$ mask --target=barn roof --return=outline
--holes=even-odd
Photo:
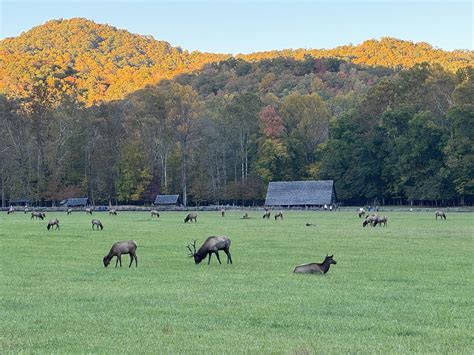
[[[62,205],[65,205],[69,207],[78,206],[86,206],[88,203],[88,198],[69,198],[61,202]]]
[[[28,204],[30,203],[30,199],[24,198],[17,198],[9,200],[9,203],[12,204]]]
[[[156,205],[173,205],[178,203],[179,195],[157,195],[155,200],[154,203]]]
[[[265,205],[272,206],[287,206],[326,205],[334,204],[336,198],[334,188],[334,184],[333,180],[322,180],[318,181],[293,181],[271,182],[269,184],[266,197]]]

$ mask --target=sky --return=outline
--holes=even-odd
[[[368,0],[364,1],[346,0],[319,1],[301,0],[292,1],[276,0],[206,0],[169,1],[133,0],[58,0],[54,1],[38,0],[22,1],[0,0],[0,39],[17,36],[31,28],[52,19],[81,17],[144,35],[152,35],[155,39],[164,40],[188,50],[223,53],[248,53],[258,51],[291,48],[333,48],[340,45],[357,44],[372,38],[391,37],[418,42],[426,42],[444,50],[465,49],[473,50],[473,1],[448,1]]]

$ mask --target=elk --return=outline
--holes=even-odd
[[[380,216],[376,215],[372,214],[374,215],[368,215],[365,219],[362,225],[364,227],[368,225],[369,223],[372,226],[374,226],[374,224],[379,217]]]
[[[296,266],[293,272],[295,273],[314,274],[325,274],[327,273],[329,269],[331,264],[337,265],[336,264],[338,263],[333,259],[333,255],[329,256],[330,255],[327,255],[322,263],[312,263]]]
[[[437,220],[439,216],[442,221],[443,217],[445,221],[446,220],[446,216],[444,212],[440,210],[437,210],[435,214],[435,219]]]
[[[213,252],[215,254],[220,264],[221,264],[220,258],[218,252],[219,250],[223,250],[227,256],[227,263],[232,265],[232,260],[230,250],[231,240],[226,236],[209,236],[206,240],[202,246],[196,252],[195,239],[192,244],[188,245],[187,247],[190,253],[188,256],[193,257],[196,264],[199,264],[208,254],[209,258],[208,261],[208,265],[210,264],[211,256]],[[192,245],[193,249],[190,249]]]
[[[275,214],[274,218],[275,218],[276,221],[278,218],[283,219],[283,213],[284,212],[280,211],[279,212]]]
[[[45,214],[41,212],[37,212],[33,211],[32,213],[31,211],[31,219],[38,219],[38,218],[42,220],[45,218]]]
[[[263,215],[263,217],[261,218],[266,219],[264,218],[270,219],[271,212],[270,211],[266,211]]]
[[[378,223],[381,227],[382,225],[382,223],[384,227],[386,227],[388,222],[388,218],[385,216],[382,217],[378,216],[377,215],[376,221],[375,219],[373,226],[375,227]]]
[[[225,217],[225,209],[221,209],[221,217]]]
[[[100,220],[96,219],[94,219],[91,221],[92,225],[92,230],[94,230],[94,225],[96,228],[96,230],[99,230],[100,227],[100,230],[103,230],[103,226]]]
[[[242,219],[249,219],[250,218],[248,214],[249,213],[245,213],[241,218]]]
[[[15,212],[15,208],[12,206],[11,205],[8,211],[7,210],[7,215]]]
[[[151,217],[156,216],[158,219],[160,216],[160,215],[158,211],[154,210],[152,210],[151,213]]]
[[[92,209],[91,208],[87,208],[85,209],[86,215],[87,213],[91,215],[92,215]]]
[[[29,208],[25,207],[24,209],[24,213],[26,214],[31,211]]]
[[[72,212],[73,211],[72,208],[68,208],[67,211],[67,215],[70,215]]]
[[[117,215],[117,211],[114,209],[113,209],[109,211],[109,215],[115,215],[116,216]]]
[[[108,267],[112,258],[116,255],[116,267],[120,262],[120,267],[122,267],[121,254],[130,254],[130,262],[129,267],[131,267],[134,259],[137,268],[137,256],[136,254],[137,244],[134,240],[124,241],[118,242],[113,244],[109,252],[103,259],[104,267]]]
[[[59,220],[57,219],[52,219],[50,220],[49,221],[47,227],[48,230],[53,229],[53,226],[56,226],[56,230],[59,230],[60,229],[59,224]]]
[[[184,223],[187,223],[189,221],[193,221],[197,223],[197,214],[195,213],[189,213],[184,220]]]
[[[362,217],[365,216],[365,212],[366,213],[364,208],[359,208],[359,210],[358,215],[360,219]]]

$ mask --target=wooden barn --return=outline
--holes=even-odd
[[[61,201],[60,205],[62,205],[68,207],[84,207],[88,205],[88,198],[84,197],[80,198],[69,198],[65,200]]]
[[[179,195],[157,195],[154,202],[154,205],[161,206],[176,206],[180,204],[179,197]]]
[[[268,188],[265,203],[266,206],[283,207],[317,207],[335,205],[336,201],[336,194],[333,180],[321,180],[317,181],[292,181],[270,182]]]

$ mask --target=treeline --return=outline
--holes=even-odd
[[[86,195],[95,203],[129,203],[152,200],[157,193],[179,193],[186,204],[220,203],[224,202],[257,203],[262,202],[269,180],[334,179],[339,201],[346,203],[371,203],[424,202],[472,204],[474,196],[474,146],[473,69],[466,68],[453,73],[437,65],[420,64],[408,69],[370,68],[339,59],[305,56],[302,60],[279,58],[250,62],[233,58],[207,65],[200,71],[181,75],[134,92],[123,99],[88,107],[81,97],[80,90],[61,79],[37,75],[28,96],[14,97],[0,96],[0,182],[2,203],[11,198],[28,197],[36,201],[59,201],[66,197]]]

